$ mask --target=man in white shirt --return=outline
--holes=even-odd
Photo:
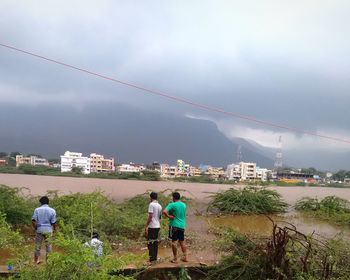
[[[99,240],[99,235],[98,233],[94,231],[92,235],[92,239],[88,242],[85,243],[86,246],[91,248],[93,252],[95,257],[102,257],[103,253],[103,242]]]
[[[162,211],[162,206],[158,203],[157,198],[158,197],[157,193],[153,192],[151,192],[150,197],[150,202],[148,210],[148,217],[147,222],[145,228],[145,234],[147,238],[148,242],[149,258],[150,262],[154,262],[157,261],[158,245],[158,239],[160,228],[160,223]]]

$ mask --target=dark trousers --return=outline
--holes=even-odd
[[[147,238],[149,242],[148,243],[149,257],[150,261],[155,261],[157,260],[158,248],[158,237],[160,229],[161,228],[148,228],[148,236]]]

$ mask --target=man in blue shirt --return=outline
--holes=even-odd
[[[48,255],[52,250],[52,246],[49,240],[53,233],[56,229],[56,211],[52,208],[48,206],[49,202],[49,199],[46,195],[40,198],[41,206],[35,209],[32,218],[32,225],[36,232],[35,243],[34,262],[38,264],[40,263],[39,256],[40,258],[40,253],[42,241],[44,241],[46,246],[46,260]]]

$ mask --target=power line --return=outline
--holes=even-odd
[[[313,136],[334,141],[350,144],[350,140],[334,137],[326,135],[320,134],[305,130],[291,127],[286,125],[263,120],[252,117],[235,112],[231,112],[217,107],[213,107],[205,104],[195,102],[191,100],[179,97],[174,96],[162,91],[150,89],[133,83],[113,78],[109,76],[95,72],[82,68],[57,60],[47,57],[25,50],[12,46],[6,44],[0,43],[0,46],[18,52],[34,57],[72,69],[110,81],[143,91],[144,92],[151,95],[155,95],[159,97],[162,97],[175,102],[186,104],[208,111],[219,113],[224,115],[242,119],[259,124],[277,128],[287,130],[294,132]]]

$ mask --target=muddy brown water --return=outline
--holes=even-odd
[[[129,198],[142,193],[148,190],[161,191],[167,189],[183,189],[190,193],[195,200],[206,203],[209,201],[210,194],[221,190],[226,190],[232,187],[232,185],[216,184],[189,183],[161,181],[146,181],[130,180],[108,179],[80,178],[44,176],[13,174],[0,174],[0,184],[3,184],[14,187],[23,187],[28,188],[28,192],[33,195],[42,195],[51,190],[57,190],[63,194],[79,192],[91,192],[99,188],[115,200],[121,200]],[[289,204],[293,204],[302,197],[309,196],[322,198],[326,196],[333,195],[341,197],[350,200],[350,189],[314,187],[298,187],[270,187],[280,193]],[[236,185],[235,188],[241,187]]]
[[[208,230],[211,226],[218,227],[222,226],[233,228],[243,233],[253,233],[261,235],[268,235],[271,231],[272,225],[270,220],[263,216],[246,216],[212,217],[208,218],[196,216],[196,213],[204,211],[210,199],[211,194],[222,190],[226,190],[233,187],[232,185],[218,184],[185,183],[162,181],[147,181],[104,179],[59,177],[10,174],[0,174],[0,184],[8,185],[12,187],[27,188],[22,192],[35,196],[40,196],[51,190],[58,190],[60,194],[64,194],[80,192],[83,193],[92,192],[97,189],[101,190],[109,196],[117,201],[123,200],[145,192],[149,190],[160,191],[167,189],[176,190],[186,190],[186,196],[192,197],[196,203],[196,209],[192,210],[188,218],[188,232],[192,232],[196,234],[203,246],[199,249],[194,249],[190,248],[191,255],[193,260],[199,262],[212,261],[217,261],[220,257],[211,249],[210,244],[215,238]],[[350,239],[350,229],[347,227],[340,227],[312,218],[304,216],[294,212],[291,208],[289,213],[281,216],[273,216],[272,219],[280,224],[284,222],[289,222],[295,225],[299,231],[309,234],[314,232],[330,239],[341,232],[346,238]],[[314,187],[269,187],[280,193],[285,201],[291,205],[303,197],[309,196],[322,198],[326,196],[335,195],[350,200],[350,189]],[[170,248],[164,248],[159,251],[161,257],[166,259],[171,257],[171,253]],[[8,252],[0,250],[0,264],[9,257]],[[242,187],[240,186],[233,186],[236,188]]]

